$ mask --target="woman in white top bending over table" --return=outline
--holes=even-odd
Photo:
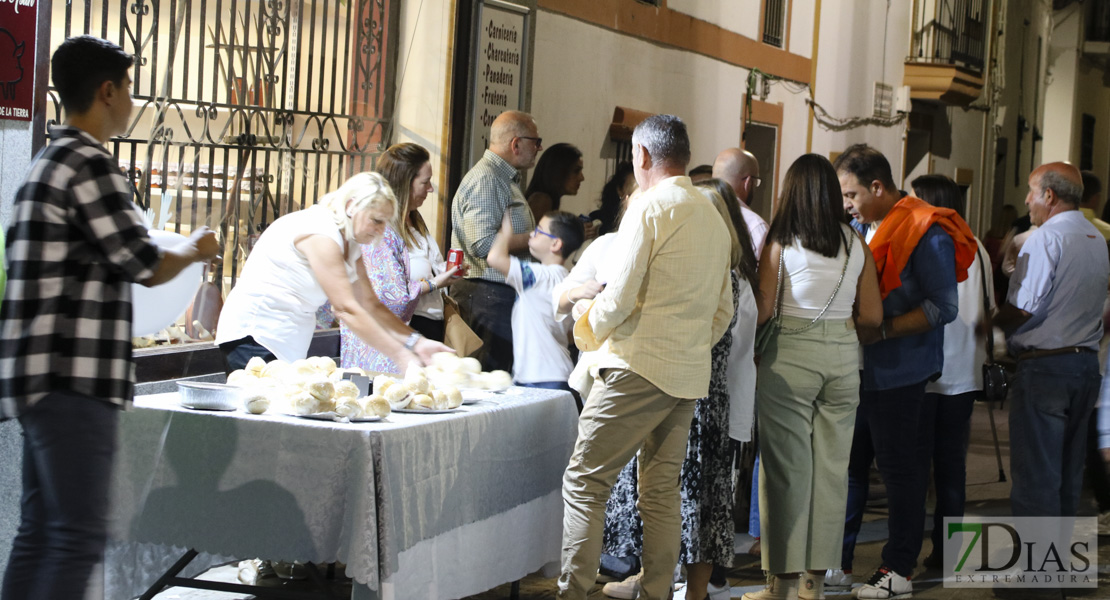
[[[427,363],[433,353],[452,350],[413,331],[379,301],[368,279],[359,244],[370,244],[381,235],[397,208],[397,201],[385,180],[377,173],[360,173],[351,177],[337,190],[323,196],[318,204],[277,219],[265,230],[249,256],[238,283],[227,298],[220,317],[216,341],[228,361],[229,371],[242,368],[253,356],[290,361],[306,357],[315,326],[315,311],[329,300],[336,317],[362,339],[391,358],[398,365]]]

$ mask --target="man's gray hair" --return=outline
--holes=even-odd
[[[1052,170],[1047,170],[1041,174],[1039,183],[1042,190],[1050,189],[1062,200],[1073,206],[1077,206],[1082,202],[1083,196],[1083,186]]]
[[[638,144],[648,151],[652,159],[653,163],[664,164],[685,169],[689,162],[691,155],[689,138],[686,127],[682,120],[673,115],[655,115],[641,122],[635,129],[632,136],[632,144]]]

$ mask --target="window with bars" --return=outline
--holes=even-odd
[[[254,242],[269,223],[281,216],[308,206],[356,172],[370,169],[383,142],[388,142],[392,103],[392,24],[396,22],[396,0],[293,0],[285,3],[271,0],[90,0],[52,4],[51,49],[69,36],[87,33],[114,41],[137,57],[132,73],[134,108],[128,132],[107,144],[134,185],[136,203],[149,211],[158,227],[184,234],[204,224],[216,230],[224,247],[222,274],[214,279],[224,293],[233,286]],[[63,115],[54,88],[49,89],[48,125],[59,122]]]
[[[782,48],[784,44],[786,13],[786,0],[765,0],[764,5],[763,34],[763,42],[772,46]]]

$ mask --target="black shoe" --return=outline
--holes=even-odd
[[[935,551],[930,553],[927,557],[922,560],[922,563],[925,568],[933,570],[939,570],[943,569],[943,557]]]
[[[617,557],[603,552],[601,556],[597,582],[602,583],[614,581],[622,581],[635,574],[640,571],[640,558],[634,555],[627,557]]]

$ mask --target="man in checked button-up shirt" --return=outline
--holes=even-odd
[[[531,260],[527,242],[536,224],[520,188],[520,169],[532,168],[542,147],[536,124],[530,115],[517,111],[506,111],[497,117],[491,126],[489,149],[464,177],[452,203],[453,247],[462,249],[469,271],[468,278],[453,285],[451,295],[458,303],[461,315],[483,341],[483,346],[478,356],[485,370],[512,370],[513,354],[511,316],[516,294],[505,282],[504,275],[487,265],[486,258],[506,211],[510,210],[514,234],[510,240],[510,252],[524,260]]]
[[[154,285],[168,281],[193,262],[213,259],[220,249],[213,233],[202,227],[177,247],[161,249],[152,244],[138,209],[131,201],[132,191],[117,162],[102,144],[128,130],[132,106],[129,71],[134,58],[111,42],[87,36],[66,39],[52,57],[52,76],[65,110],[65,125],[51,130],[51,143],[35,157],[25,181],[16,194],[7,242],[9,281],[0,310],[0,419],[18,418],[24,434],[22,517],[0,593],[0,598],[46,600],[83,598],[91,569],[101,558],[107,534],[109,478],[115,450],[118,409],[131,401],[135,369],[131,359],[131,282]]]
[[[678,559],[681,526],[678,483],[696,400],[708,395],[711,367],[711,349],[727,329],[734,310],[729,269],[730,237],[726,225],[712,204],[694,188],[684,173],[691,153],[685,125],[676,116],[662,115],[648,118],[635,129],[632,140],[634,173],[642,193],[631,200],[608,255],[616,267],[606,286],[575,324],[575,341],[582,350],[598,351],[599,357],[591,370],[596,378],[580,417],[578,439],[563,480],[564,515],[562,571],[558,581],[558,599],[583,600],[597,577],[607,497],[621,469],[640,451],[639,505],[644,525],[640,598],[670,599],[673,568]]]

